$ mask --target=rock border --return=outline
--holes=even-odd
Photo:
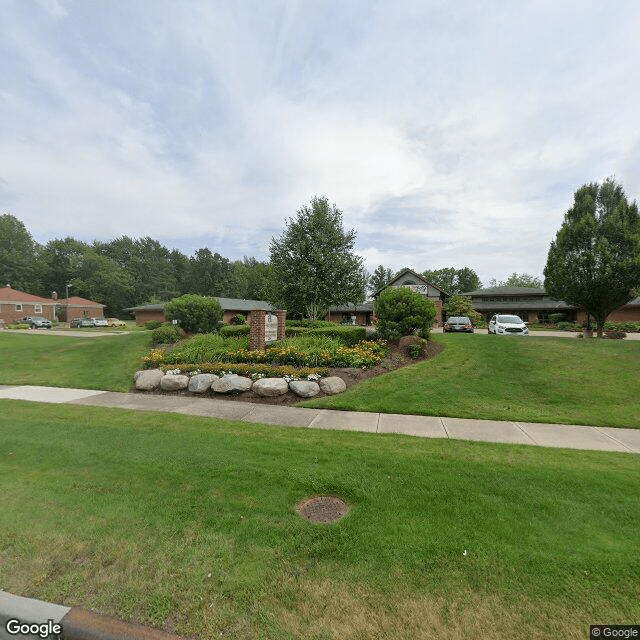
[[[283,378],[260,378],[256,380],[235,374],[227,374],[223,376],[219,376],[212,374],[196,374],[191,377],[174,372],[164,372],[160,369],[148,369],[139,371],[134,374],[134,385],[136,390],[150,392],[159,391],[185,391],[191,394],[200,395],[209,391],[217,395],[241,394],[245,392],[252,391],[263,397],[271,397],[285,394],[290,391],[301,398],[311,398],[322,392],[329,395],[340,393],[346,390],[346,384],[341,378],[334,376],[323,378],[318,382],[307,380],[298,380]]]

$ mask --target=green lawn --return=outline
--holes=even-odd
[[[634,623],[640,619],[640,530],[637,525],[640,486],[640,457],[629,454],[590,452],[271,427],[195,417],[73,406],[56,406],[4,400],[0,406],[0,588],[24,596],[88,608],[200,638],[256,638],[280,640],[479,638],[539,639],[587,637],[590,622]],[[350,515],[335,525],[312,525],[296,516],[295,503],[316,494],[339,495],[351,505]]]
[[[0,332],[0,384],[35,385],[127,391],[132,388],[134,372],[142,367],[142,360],[149,350],[150,332],[140,332],[124,335],[81,338],[50,335],[28,335]]]
[[[484,335],[449,335],[434,336],[434,340],[443,343],[444,349],[436,358],[383,375],[356,385],[343,394],[303,402],[300,406],[377,412],[591,425],[639,428],[638,400],[640,396],[640,341],[590,340],[544,337],[515,338]]]

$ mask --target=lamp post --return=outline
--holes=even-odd
[[[73,285],[69,284],[66,284],[66,301],[65,299],[66,304],[65,317],[66,322],[70,322],[68,314],[69,306],[69,287]]]

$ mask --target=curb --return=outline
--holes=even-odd
[[[68,607],[14,595],[0,590],[0,640],[32,639],[51,640],[185,640],[181,637],[141,625],[128,623],[112,618],[73,607]]]

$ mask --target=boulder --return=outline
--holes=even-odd
[[[136,381],[144,372],[144,370],[139,370],[134,373],[134,381]]]
[[[139,372],[139,374],[135,379],[135,386],[136,390],[149,391],[159,388],[161,381],[164,376],[164,372],[159,369],[152,369]]]
[[[282,395],[288,392],[289,386],[287,382],[282,378],[263,378],[255,382],[252,389],[254,392],[261,396],[269,397]]]
[[[251,389],[253,382],[250,378],[243,377],[236,374],[230,374],[214,380],[211,386],[212,390],[218,393],[237,393],[247,391]]]
[[[214,374],[196,374],[189,379],[188,390],[193,393],[204,393],[212,388],[212,383],[220,377]]]
[[[304,398],[308,398],[312,397],[316,395],[320,392],[320,387],[318,383],[311,381],[298,380],[296,381],[290,381],[289,386],[290,390],[299,396]]]
[[[340,393],[346,390],[346,384],[340,377],[334,376],[323,378],[319,381],[319,386],[322,391],[328,395],[332,395]]]
[[[189,377],[185,375],[173,375],[169,374],[164,376],[161,380],[160,385],[161,389],[165,391],[175,391],[180,390],[187,389],[189,382]]]

